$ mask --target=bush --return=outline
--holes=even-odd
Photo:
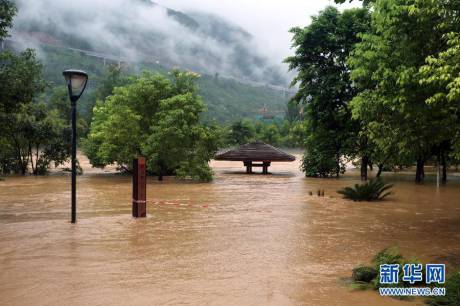
[[[350,199],[354,201],[376,201],[381,200],[391,194],[391,191],[387,191],[394,186],[393,185],[384,183],[384,182],[378,179],[372,179],[367,182],[362,184],[357,184],[353,187],[346,187],[338,191],[339,194],[342,194],[345,199]]]
[[[380,266],[380,265],[387,264],[402,264],[404,260],[404,258],[396,247],[390,247],[382,250],[374,256],[372,262],[377,270],[379,270]]]
[[[378,274],[378,269],[377,271],[374,267],[364,266],[360,266],[355,268],[354,268],[352,272],[352,277],[353,281],[357,282],[361,282],[370,283]]]
[[[420,262],[414,258],[407,259],[402,256],[399,251],[395,246],[390,248],[386,248],[377,253],[372,260],[372,266],[359,266],[353,269],[352,275],[353,283],[353,288],[362,289],[378,289],[379,287],[383,287],[394,286],[390,285],[380,284],[379,277],[380,265],[387,264],[398,264],[402,266],[407,263],[413,263],[417,264]],[[409,284],[402,281],[403,274],[401,272],[398,277],[400,277],[398,286],[403,286],[401,287],[409,286]]]
[[[443,305],[460,305],[460,271],[451,274],[446,280],[445,286],[446,290],[446,296],[439,296],[430,298],[427,300],[427,304],[440,306]]]

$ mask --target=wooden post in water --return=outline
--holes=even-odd
[[[268,174],[268,167],[270,166],[270,162],[263,162],[263,169],[262,173],[264,174]]]
[[[251,174],[252,172],[252,161],[245,161],[244,164],[246,167],[246,173]]]
[[[133,160],[133,192],[132,209],[132,213],[133,217],[137,218],[142,217],[146,217],[146,166],[145,157],[139,157]]]

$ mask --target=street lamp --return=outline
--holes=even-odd
[[[65,70],[63,74],[67,84],[71,105],[72,131],[72,135],[71,139],[72,145],[71,159],[72,175],[71,200],[71,222],[76,224],[76,103],[83,93],[85,89],[87,84],[88,76],[86,72],[78,70]]]

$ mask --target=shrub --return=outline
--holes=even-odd
[[[378,179],[372,179],[367,182],[362,184],[357,184],[353,187],[346,187],[338,191],[339,194],[342,194],[345,199],[350,199],[354,201],[376,201],[381,200],[391,194],[391,191],[387,191],[394,186],[393,185],[384,183],[384,182]]]
[[[380,284],[379,279],[379,275],[380,265],[387,264],[398,264],[402,266],[407,263],[419,263],[418,259],[407,259],[402,256],[399,251],[395,246],[390,248],[386,248],[377,253],[372,260],[372,266],[359,266],[353,269],[352,276],[353,282],[354,282],[352,287],[358,289],[377,289],[380,287],[387,287],[393,285],[388,285]],[[402,279],[403,274],[399,273],[400,280],[398,286],[408,286],[408,284],[403,282]]]
[[[399,252],[398,248],[394,247],[390,247],[382,250],[374,256],[372,262],[377,270],[379,270],[380,266],[380,265],[387,264],[400,264],[404,261],[404,257]]]
[[[378,274],[377,270],[373,267],[367,266],[361,266],[354,268],[352,272],[352,277],[353,281],[357,282],[361,282],[370,283]]]
[[[460,271],[450,274],[446,280],[445,286],[446,290],[446,296],[438,296],[427,299],[427,304],[439,306],[444,305],[460,305]]]

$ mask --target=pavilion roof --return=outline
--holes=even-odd
[[[290,162],[295,160],[295,157],[261,141],[257,141],[242,145],[239,147],[216,155],[214,159],[217,160],[240,161],[269,161]]]

